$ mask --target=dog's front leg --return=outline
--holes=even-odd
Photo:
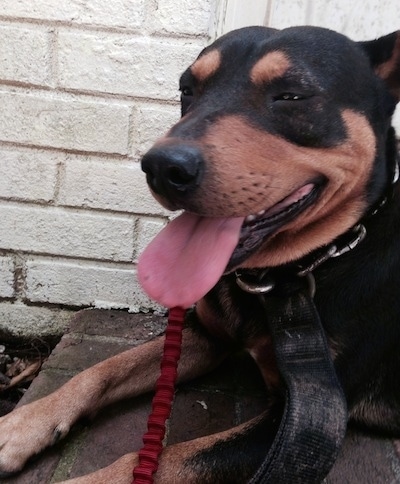
[[[46,447],[53,444],[66,435],[73,424],[83,416],[92,416],[101,408],[122,398],[133,397],[152,390],[158,377],[164,342],[164,336],[115,356],[92,367],[77,375],[55,392],[39,400],[21,407],[0,419],[0,477],[20,470],[28,459]],[[182,354],[178,374],[179,381],[187,380],[203,373],[214,367],[222,358],[215,345],[206,338],[197,334],[190,329],[185,329],[183,333]]]

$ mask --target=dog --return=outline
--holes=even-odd
[[[259,366],[268,391],[281,406],[282,379],[276,363],[264,309],[258,298],[238,287],[238,270],[264,274],[266,268],[278,273],[281,267],[297,267],[345,235],[356,233],[355,240],[339,257],[327,257],[311,268],[316,287],[314,302],[319,313],[336,372],[345,395],[350,419],[358,425],[391,436],[400,436],[400,354],[398,347],[400,340],[400,195],[396,138],[390,121],[400,96],[400,31],[369,42],[355,42],[338,33],[318,27],[294,27],[282,30],[253,26],[228,33],[203,50],[191,66],[183,74],[180,81],[182,118],[143,157],[142,166],[152,193],[166,209],[185,211],[169,225],[141,260],[140,277],[149,295],[169,307],[197,305],[187,313],[178,379],[184,382],[211,370],[236,348],[247,349]],[[109,359],[75,376],[60,389],[41,400],[25,405],[0,419],[0,467],[3,477],[19,471],[30,457],[65,436],[76,420],[121,398],[136,396],[154,389],[163,347],[162,337]],[[267,430],[273,425],[273,408],[254,420],[222,433],[166,447],[163,452],[155,478],[156,483],[242,483],[250,480],[261,464],[272,442]],[[106,483],[129,484],[138,454],[128,454],[103,470],[67,482],[77,484]]]

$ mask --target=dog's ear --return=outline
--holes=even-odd
[[[360,42],[359,43],[370,58],[371,64],[378,76],[380,76],[386,83],[391,94],[400,102],[400,30],[372,41]]]

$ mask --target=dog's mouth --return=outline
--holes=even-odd
[[[312,182],[307,184],[296,190],[279,202],[266,210],[263,210],[256,214],[247,216],[244,220],[241,230],[239,241],[229,261],[227,268],[227,272],[241,264],[260,248],[263,243],[279,229],[299,216],[303,211],[314,203],[318,197],[322,187],[322,182]]]
[[[141,256],[138,266],[138,277],[142,286],[150,297],[167,307],[180,306],[189,307],[212,289],[222,275],[238,267],[261,247],[268,239],[314,204],[322,191],[323,182],[308,182],[271,207],[256,214],[245,217],[211,218],[185,212],[168,224],[149,245]]]

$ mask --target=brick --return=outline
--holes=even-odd
[[[81,33],[65,31],[59,33],[59,79],[61,86],[65,88],[104,92],[161,99],[178,99],[178,80],[182,72],[197,56],[200,50],[198,41],[147,38],[134,38],[124,35],[105,33]]]
[[[21,303],[0,302],[0,334],[11,335],[15,337],[21,337],[25,338],[40,337],[44,338],[50,336],[61,335],[65,330],[68,321],[72,313],[68,311],[41,307],[27,306]]]
[[[81,338],[70,338],[66,334],[52,353],[51,363],[46,362],[43,366],[44,369],[55,368],[73,373],[81,371],[86,367],[94,365],[100,361],[132,348],[128,343],[124,344],[119,341],[111,341],[105,338],[104,341],[87,338],[81,335]]]
[[[134,224],[131,218],[83,213],[72,213],[61,208],[25,206],[10,204],[0,205],[2,230],[0,232],[0,248],[65,256],[122,261],[132,261],[134,234]]]
[[[9,298],[13,297],[14,293],[14,261],[11,257],[5,256],[0,256],[0,297]]]
[[[143,105],[139,106],[135,114],[134,132],[133,143],[132,142],[133,147],[137,149],[142,156],[145,153],[159,137],[164,135],[180,118],[180,108],[177,106],[163,106]]]
[[[13,147],[12,149],[4,148],[0,148],[0,197],[18,199],[26,201],[34,200],[37,201],[48,202],[53,199],[56,187],[58,166],[64,159],[64,155],[59,153],[52,153],[36,150],[23,150]]]
[[[0,78],[4,80],[49,86],[51,83],[50,35],[48,31],[36,29],[1,25],[0,28]]]
[[[86,101],[74,98],[68,99],[60,99],[52,93],[37,95],[7,92],[2,91],[0,95],[0,117],[2,121],[0,125],[0,140],[34,145],[85,151],[126,154],[128,145],[129,118],[131,109],[127,106],[118,103]]]
[[[52,365],[50,363],[52,360],[53,354],[55,350],[53,350],[49,359],[44,362],[41,368],[39,375],[37,376],[29,387],[29,393],[25,393],[20,402],[18,402],[18,406],[29,403],[45,396],[53,392],[68,381],[75,373],[71,368],[67,368],[66,371],[54,370]],[[56,348],[60,345],[58,344]]]
[[[235,424],[235,398],[231,395],[220,393],[216,393],[198,392],[189,388],[184,387],[177,391],[170,419],[168,437],[168,446],[179,442],[201,437],[232,428]]]
[[[97,335],[105,338],[122,340],[127,343],[136,345],[163,333],[165,329],[166,321],[166,317],[150,313],[142,313],[134,314],[124,311],[117,310],[89,309],[85,309],[77,312],[71,320],[69,326],[69,336],[65,336],[64,339],[72,339],[81,338],[83,333],[89,338],[97,339]]]
[[[94,0],[90,1],[74,0],[65,1],[53,0],[35,0],[35,2],[27,2],[23,0],[2,0],[0,3],[0,15],[11,18],[31,19],[52,21],[71,22],[79,24],[85,23],[93,25],[134,28],[142,25],[146,4],[145,0],[137,0],[133,1],[129,0]]]
[[[151,395],[142,395],[140,397],[116,404],[99,413],[85,439],[69,472],[65,472],[65,466],[61,465],[61,473],[55,475],[54,483],[65,479],[78,477],[95,471],[111,464],[124,455],[141,449],[143,445],[142,438],[147,428],[147,419],[151,409]]]
[[[161,207],[151,194],[145,180],[145,176],[137,162],[117,162],[113,160],[108,161],[92,157],[69,155],[65,165],[65,171],[59,195],[59,203],[64,205],[82,207],[86,207],[142,214],[150,214],[167,215],[169,212]]]
[[[169,0],[158,0],[157,10],[154,13],[152,26],[157,31],[176,34],[199,35],[207,36],[209,32],[210,27],[211,11],[213,7],[210,0],[177,0],[173,1]]]
[[[135,269],[129,266],[115,267],[107,267],[82,263],[75,263],[39,260],[32,260],[27,262],[26,297],[33,302],[47,302],[59,304],[90,306],[105,308],[117,308],[122,309],[126,308],[135,313],[141,308],[149,308],[160,309],[157,305],[151,302],[142,292],[137,281]]]

